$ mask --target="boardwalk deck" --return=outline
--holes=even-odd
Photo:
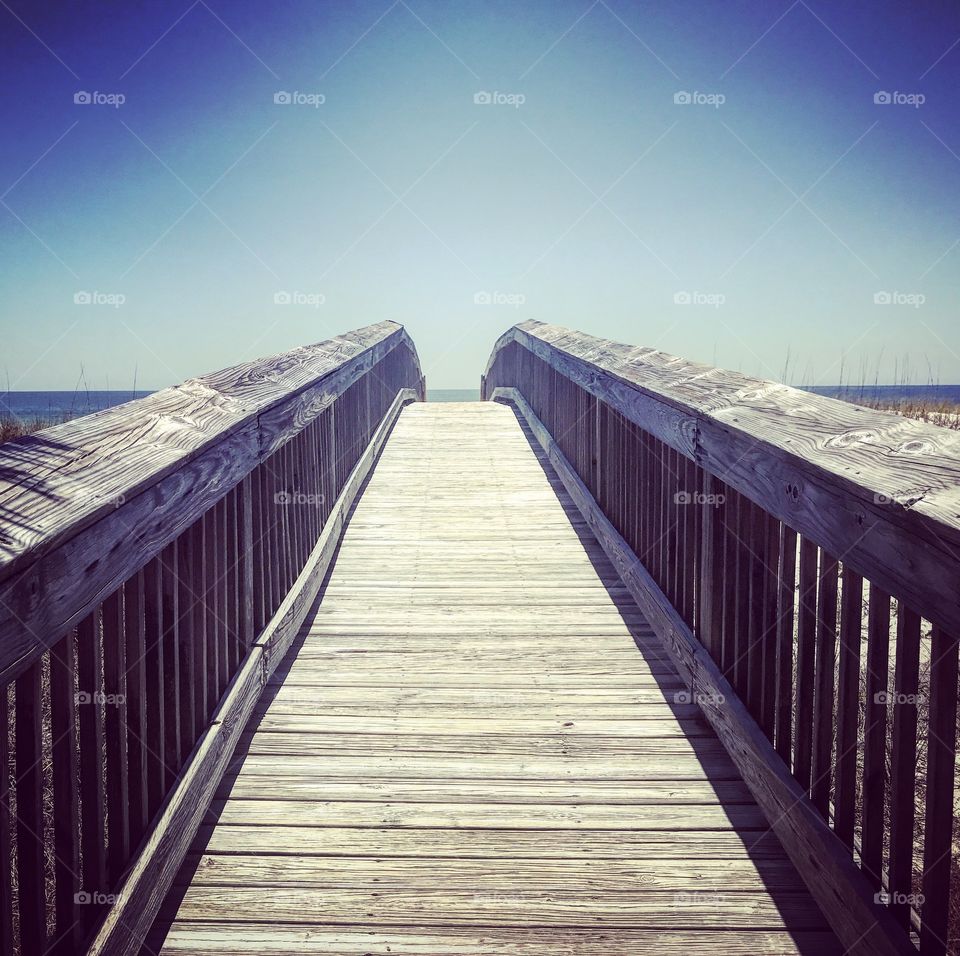
[[[685,694],[674,669],[561,485],[532,447],[511,408],[491,403],[410,406],[403,412],[347,528],[336,563],[311,623],[267,688],[148,944],[167,953],[495,954],[610,956],[644,953],[827,953],[837,944],[718,740]]]

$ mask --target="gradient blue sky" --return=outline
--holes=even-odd
[[[900,378],[905,361],[915,381],[960,382],[960,6],[954,3],[814,2],[441,2],[434,0],[245,3],[220,0],[71,4],[0,0],[0,371],[15,389],[74,388],[83,367],[90,388],[142,386],[154,387],[386,318],[403,322],[413,335],[432,387],[475,386],[495,337],[515,321],[536,318],[766,376],[781,378],[789,349],[792,382],[829,384],[844,378]],[[321,107],[274,104],[276,91],[324,94]],[[80,91],[124,94],[123,106],[74,104]],[[477,91],[523,94],[522,106],[473,103]],[[724,95],[722,106],[674,104],[678,91]],[[873,103],[877,91],[924,95],[922,106]],[[123,305],[73,303],[78,291],[124,296]],[[278,291],[324,299],[321,304],[275,304]]]

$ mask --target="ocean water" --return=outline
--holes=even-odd
[[[810,386],[801,388],[816,394],[834,398],[838,398],[855,403],[864,401],[896,404],[900,402],[913,401],[943,402],[960,405],[960,385],[844,385],[842,386]]]
[[[86,415],[148,395],[150,391],[110,390],[93,391],[0,391],[0,416],[29,421],[36,419],[53,422]]]
[[[431,402],[474,402],[480,400],[480,392],[479,388],[473,389],[432,389],[428,387],[427,392],[427,400]]]

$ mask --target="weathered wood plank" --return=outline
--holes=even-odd
[[[840,950],[831,934],[820,931],[735,931],[676,929],[671,931],[620,929],[613,935],[608,930],[551,928],[477,928],[413,926],[384,928],[361,924],[350,927],[333,927],[321,924],[304,927],[273,923],[195,922],[176,922],[167,935],[161,952],[166,956],[195,956],[198,952],[227,956],[280,956],[321,953],[331,956],[436,956],[634,956],[655,951],[662,956],[688,956],[692,953],[710,953],[716,956],[801,956],[808,953],[839,954]]]

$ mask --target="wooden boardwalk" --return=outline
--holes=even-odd
[[[404,409],[352,517],[313,620],[269,684],[144,951],[169,953],[504,954],[745,954],[838,952],[833,936],[712,730],[687,698],[674,668],[557,479],[550,473],[508,406],[485,404],[415,404]]]

